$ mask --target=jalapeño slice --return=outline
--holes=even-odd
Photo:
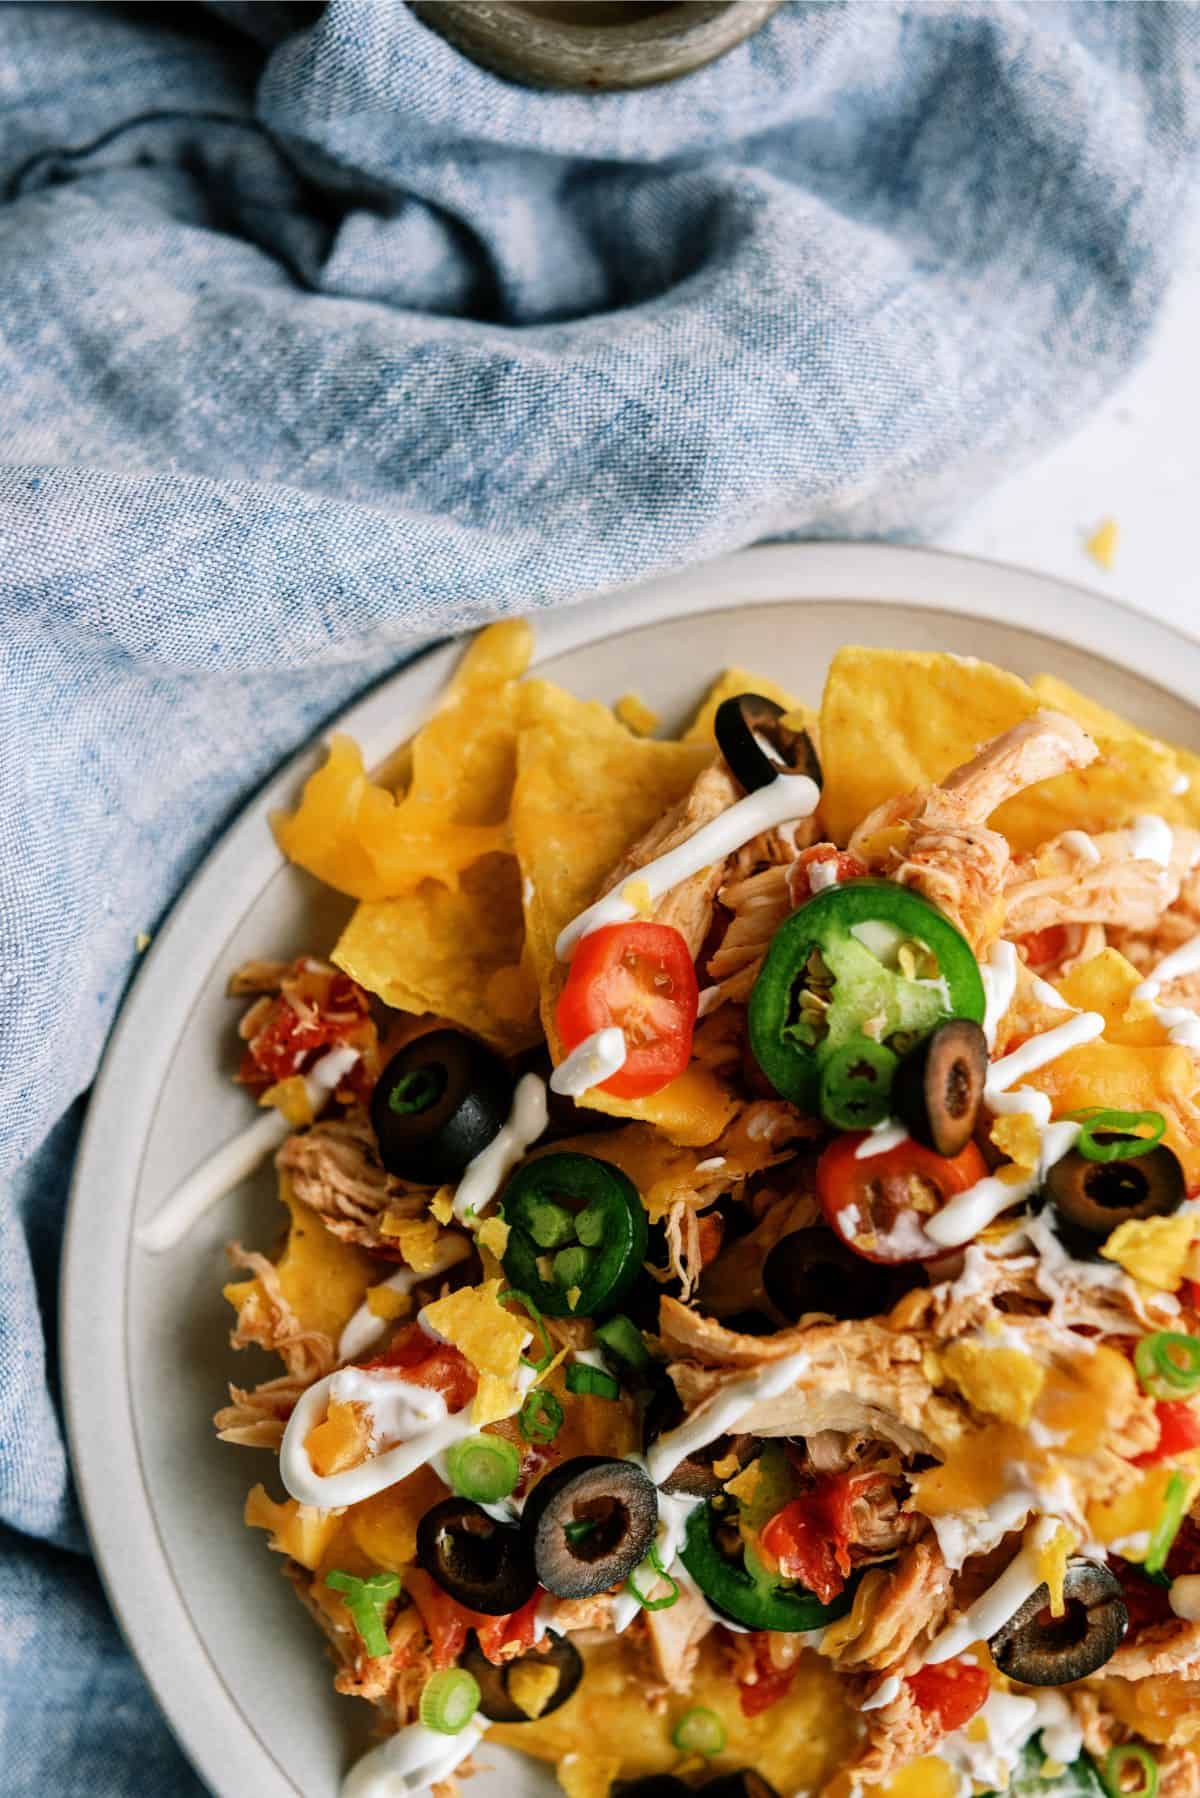
[[[638,1190],[620,1169],[593,1157],[565,1150],[530,1161],[516,1172],[504,1195],[500,1212],[511,1230],[502,1263],[508,1280],[549,1316],[593,1317],[616,1309],[636,1279],[647,1253],[648,1223]]]

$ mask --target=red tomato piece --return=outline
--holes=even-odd
[[[362,1364],[365,1368],[402,1371],[406,1381],[442,1392],[451,1413],[461,1410],[474,1396],[477,1386],[475,1369],[453,1345],[435,1342],[416,1322],[403,1327],[382,1355]]]
[[[538,1602],[544,1593],[540,1586],[527,1603],[514,1613],[498,1616],[475,1613],[448,1595],[424,1569],[413,1566],[405,1576],[406,1588],[418,1611],[430,1642],[435,1670],[442,1670],[454,1664],[464,1650],[469,1632],[474,1630],[483,1654],[494,1664],[526,1651],[533,1646]]]
[[[871,1484],[876,1476],[837,1475],[824,1478],[810,1491],[790,1502],[765,1525],[760,1536],[762,1548],[784,1578],[798,1580],[827,1605],[840,1593],[851,1570],[849,1550],[853,1530],[852,1500],[860,1490]]]
[[[545,1591],[539,1586],[527,1602],[516,1611],[506,1616],[481,1618],[474,1624],[481,1651],[494,1664],[527,1652],[534,1644],[538,1605]]]
[[[347,1085],[361,1085],[361,1075],[376,1041],[367,994],[341,971],[300,958],[283,978],[280,993],[273,999],[261,999],[243,1021],[243,1032],[247,1032],[247,1046],[236,1079],[257,1091],[308,1069],[322,1050],[342,1042],[353,1042],[363,1057],[347,1077]]]
[[[1062,958],[1066,950],[1067,940],[1066,928],[1060,924],[1027,933],[1017,939],[1018,946],[1024,949],[1027,965],[1034,971],[1057,964]]]
[[[992,1687],[987,1671],[973,1662],[965,1660],[951,1660],[944,1663],[924,1666],[906,1680],[918,1706],[924,1713],[933,1715],[946,1734],[961,1727],[985,1704]]]
[[[1200,1410],[1189,1400],[1156,1401],[1155,1408],[1160,1433],[1157,1447],[1134,1459],[1136,1466],[1150,1466],[1200,1445]]]
[[[574,951],[568,978],[556,1008],[556,1025],[564,1046],[569,1051],[594,1032],[612,1026],[623,1029],[628,1057],[620,1070],[602,1083],[599,1089],[620,1098],[636,1098],[655,1092],[682,1073],[689,1063],[698,1002],[696,971],[683,936],[670,926],[638,922],[600,927],[583,938]]]
[[[840,1136],[822,1153],[816,1168],[817,1193],[825,1218],[846,1245],[867,1260],[884,1264],[935,1260],[946,1252],[925,1233],[924,1221],[953,1196],[967,1189],[986,1176],[987,1168],[980,1150],[972,1141],[955,1157],[945,1158],[909,1139],[888,1152],[858,1160],[855,1151],[866,1138],[860,1132]]]
[[[796,1673],[796,1665],[783,1669],[775,1668],[770,1656],[770,1632],[754,1632],[750,1638],[754,1655],[754,1676],[739,1683],[739,1701],[743,1715],[752,1718],[763,1713],[786,1695],[792,1684]]]
[[[815,864],[834,864],[838,884],[864,877],[868,871],[865,864],[851,852],[838,850],[833,844],[821,843],[804,850],[788,866],[786,880],[789,897],[793,906],[798,906],[814,895],[811,871]]]

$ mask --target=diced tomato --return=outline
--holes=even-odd
[[[619,1098],[639,1098],[660,1089],[685,1070],[689,1062],[698,1003],[696,971],[683,936],[672,927],[645,922],[603,926],[584,937],[574,951],[568,978],[556,1008],[556,1024],[564,1046],[569,1051],[598,1030],[616,1025],[624,1032],[627,1053],[624,1065],[599,1088]]]
[[[852,1535],[852,1499],[878,1476],[826,1476],[810,1491],[791,1501],[764,1526],[760,1537],[762,1549],[784,1578],[798,1580],[827,1605],[840,1593],[851,1570],[849,1547]]]
[[[1166,1576],[1171,1580],[1181,1576],[1200,1573],[1200,1520],[1190,1513],[1184,1519],[1168,1553],[1165,1569]],[[1161,1592],[1167,1589],[1155,1584],[1155,1590]]]
[[[481,1650],[488,1659],[496,1663],[526,1652],[534,1645],[537,1609],[545,1591],[539,1586],[524,1606],[507,1616],[483,1618],[474,1625]]]
[[[983,1179],[988,1171],[979,1147],[972,1141],[955,1157],[942,1157],[909,1138],[885,1153],[858,1160],[855,1151],[866,1138],[860,1132],[841,1135],[823,1151],[816,1168],[816,1190],[826,1220],[847,1246],[869,1261],[883,1264],[933,1260],[946,1252],[925,1233],[924,1224],[947,1200]]]
[[[798,906],[814,895],[811,869],[818,863],[833,864],[838,884],[864,877],[868,871],[864,863],[851,852],[838,850],[833,844],[821,843],[802,851],[788,867],[786,878],[789,897],[793,906]]]
[[[770,1656],[770,1631],[754,1632],[752,1639],[755,1669],[753,1678],[739,1682],[739,1701],[743,1715],[752,1718],[763,1713],[786,1695],[795,1679],[796,1664],[783,1669],[776,1668]]]
[[[1019,948],[1023,948],[1028,966],[1034,971],[1055,965],[1063,958],[1067,944],[1067,929],[1061,925],[1053,925],[1040,930],[1030,932],[1016,939]]]
[[[1156,1401],[1155,1409],[1160,1431],[1158,1444],[1155,1448],[1134,1459],[1136,1466],[1150,1466],[1200,1445],[1200,1409],[1189,1400]]]
[[[403,1327],[382,1355],[362,1364],[365,1368],[402,1370],[406,1381],[442,1392],[451,1413],[461,1410],[474,1396],[477,1386],[477,1376],[473,1367],[454,1346],[434,1340],[415,1322]]]
[[[360,1049],[362,1060],[347,1076],[347,1084],[361,1086],[363,1069],[374,1060],[375,1031],[366,992],[345,974],[326,965],[302,958],[285,974],[278,997],[258,1001],[242,1023],[247,1045],[236,1079],[259,1092],[281,1080],[306,1071],[322,1051],[338,1043],[351,1043]]]
[[[1174,1615],[1170,1607],[1168,1587],[1151,1580],[1145,1575],[1140,1565],[1130,1563],[1117,1556],[1111,1556],[1107,1565],[1121,1584],[1123,1597],[1128,1614],[1128,1641],[1132,1639],[1144,1629],[1166,1621]]]
[[[419,1613],[431,1644],[433,1664],[438,1671],[453,1665],[465,1648],[468,1635],[474,1629],[483,1655],[495,1663],[524,1652],[533,1646],[538,1604],[543,1594],[540,1586],[527,1603],[514,1613],[498,1616],[476,1613],[452,1598],[421,1567],[411,1567],[405,1577],[406,1587]]]
[[[988,1671],[968,1660],[951,1660],[943,1663],[925,1666],[907,1678],[906,1682],[918,1706],[924,1713],[933,1715],[945,1733],[961,1728],[986,1703],[991,1687]]]

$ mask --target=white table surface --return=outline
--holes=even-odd
[[[1099,590],[1200,635],[1200,341],[1200,213],[1192,222],[1181,267],[1146,358],[1072,437],[996,489],[938,540],[939,546],[1031,567]],[[1119,539],[1112,570],[1106,573],[1085,551],[1086,540],[1108,516],[1118,523]]]

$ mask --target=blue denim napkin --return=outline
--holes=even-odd
[[[1167,4],[792,4],[726,59],[668,87],[612,96],[529,92],[474,67],[394,0],[242,5],[0,7],[0,1175],[0,1784],[7,1798],[79,1798],[198,1790],[108,1620],[74,1502],[54,1387],[54,1271],[78,1113],[135,957],[135,946],[242,800],[287,750],[423,639],[689,563],[765,536],[926,533],[1105,396],[1144,343],[1165,285],[1194,167],[1198,114],[1197,11]]]

